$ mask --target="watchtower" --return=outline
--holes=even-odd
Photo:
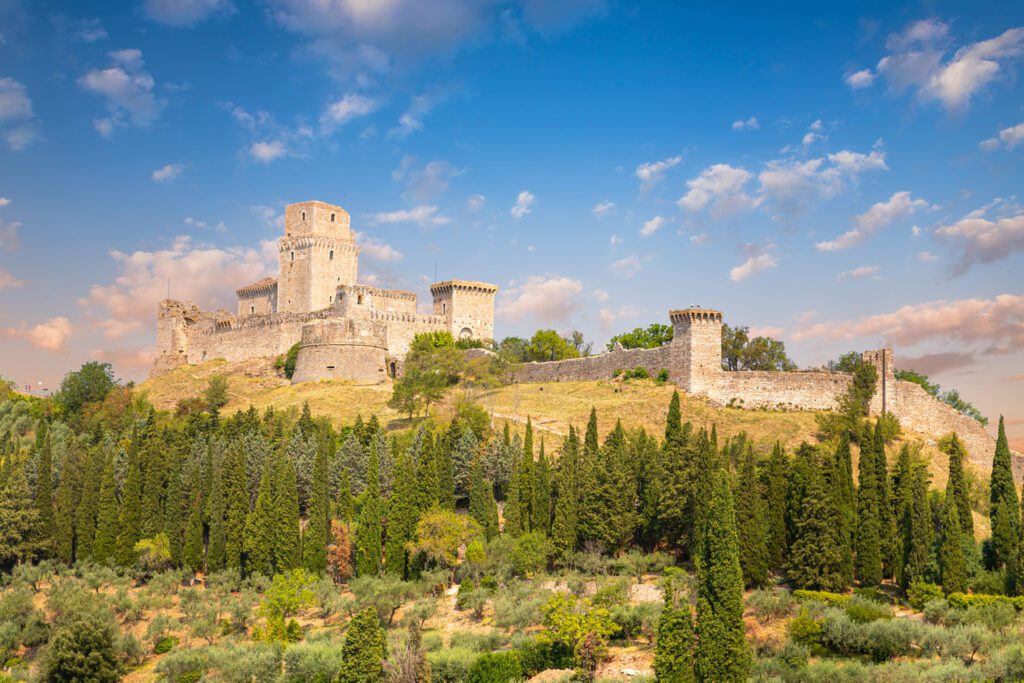
[[[289,205],[285,208],[285,235],[279,242],[279,272],[277,298],[277,310],[283,312],[309,312],[331,307],[334,303],[337,286],[355,284],[357,279],[359,250],[351,227],[349,214],[341,207],[317,201],[308,201]]]
[[[714,386],[722,370],[721,366],[722,312],[710,309],[689,308],[669,311],[669,315],[673,326],[673,334],[670,372],[674,381],[682,388],[692,394],[705,392]]]
[[[450,280],[431,284],[431,292],[433,299],[433,315],[446,318],[446,326],[455,339],[474,339],[493,340],[494,301],[498,286],[488,283],[460,280]]]

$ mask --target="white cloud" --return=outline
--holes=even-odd
[[[610,265],[610,269],[614,272],[628,278],[631,278],[643,270],[643,265],[640,258],[636,255],[631,255],[614,261]]]
[[[622,238],[617,235],[610,235],[609,241],[610,245],[613,249],[623,242]]]
[[[774,255],[767,253],[761,253],[751,256],[740,265],[735,267],[730,270],[730,280],[734,282],[738,282],[765,270],[777,267],[777,260]]]
[[[152,367],[156,354],[153,349],[99,349],[91,352],[90,357],[94,360],[111,363],[118,375],[124,376],[122,373],[139,377],[144,377]]]
[[[700,211],[712,203],[724,209],[735,209],[755,206],[755,201],[744,192],[747,183],[753,175],[745,169],[724,164],[716,164],[706,168],[695,178],[687,181],[687,185],[690,189],[677,201],[678,205],[691,211]]]
[[[466,208],[470,211],[479,211],[486,205],[486,197],[481,194],[474,194],[467,199],[466,204]]]
[[[706,233],[701,233],[690,236],[690,243],[697,245],[702,245],[706,243],[710,240],[710,236]]]
[[[11,78],[0,78],[0,126],[9,125],[13,126],[3,131],[3,137],[9,148],[15,151],[21,151],[42,139],[38,122],[34,116],[31,100],[24,85]]]
[[[1004,294],[988,299],[941,300],[904,306],[894,312],[861,317],[854,321],[834,321],[804,325],[791,336],[796,340],[815,338],[842,340],[858,338],[880,338],[887,343],[908,347],[925,342],[946,342],[962,350],[964,346],[980,346],[995,350],[1018,349],[1024,347],[1024,296]]]
[[[202,230],[204,230],[210,227],[208,223],[204,221],[196,219],[188,215],[183,222],[187,225]],[[212,229],[218,232],[226,232],[227,227],[224,222],[221,221],[212,226]]]
[[[416,159],[410,155],[406,155],[402,160],[399,168],[392,172],[392,178],[397,181],[405,179],[406,189],[403,193],[403,198],[418,201],[426,201],[431,200],[445,193],[449,188],[451,180],[463,174],[463,169],[457,168],[444,160],[432,160],[421,168],[414,167]]]
[[[965,218],[950,225],[937,228],[934,233],[940,238],[952,245],[957,254],[957,260],[952,266],[952,274],[957,275],[962,274],[975,265],[992,263],[1003,259],[1015,252],[1024,250],[1024,211],[1013,215],[991,220],[979,216]]]
[[[541,323],[566,323],[570,317],[579,307],[579,297],[583,288],[581,281],[564,276],[552,275],[533,275],[521,284],[512,283],[501,296],[496,312],[501,316],[519,320],[529,316]]]
[[[603,290],[599,289],[595,289],[592,293],[594,299],[599,302],[604,302],[609,301],[610,297],[609,293]]]
[[[745,120],[740,119],[733,122],[731,126],[733,130],[743,130],[747,129],[754,130],[759,129],[759,120],[755,117],[751,117]]]
[[[106,137],[110,136],[116,127],[130,124],[139,127],[148,127],[158,118],[167,101],[154,96],[155,80],[144,68],[143,53],[137,49],[126,49],[108,53],[113,65],[105,69],[92,69],[78,79],[79,86],[92,93],[106,97],[108,110],[112,113],[109,118],[93,121],[97,130]]]
[[[1006,64],[1024,54],[1024,28],[1012,28],[993,38],[963,46],[947,59],[950,44],[948,23],[932,18],[911,23],[902,33],[892,35],[887,42],[889,54],[880,60],[875,70],[878,75],[884,76],[893,91],[914,90],[920,99],[939,101],[947,110],[962,110],[968,106],[972,98],[1002,75]]]
[[[24,324],[17,328],[8,328],[2,332],[7,336],[24,339],[37,348],[53,352],[62,352],[66,350],[66,342],[73,332],[71,321],[64,317],[55,317],[29,328]]]
[[[260,205],[255,205],[250,207],[250,212],[259,218],[267,227],[283,231],[284,225],[284,216],[283,212],[270,206]]]
[[[634,307],[625,306],[614,309],[610,308],[603,308],[599,310],[599,321],[602,328],[607,329],[613,323],[619,320],[626,319],[632,319],[639,316],[640,311]]]
[[[682,155],[678,155],[654,162],[649,162],[638,165],[635,170],[635,176],[641,181],[641,190],[649,190],[661,182],[664,178],[666,171],[678,165],[682,162]]]
[[[230,0],[143,0],[143,11],[149,19],[170,26],[178,27],[191,26],[206,20],[215,14],[229,15],[237,11]]]
[[[608,200],[605,200],[595,205],[592,209],[592,213],[594,217],[600,220],[609,216],[615,212],[617,207],[616,204]]]
[[[870,69],[862,69],[847,74],[843,79],[845,84],[850,88],[854,90],[870,87],[874,83],[875,75]]]
[[[773,326],[752,326],[749,331],[750,337],[766,337],[774,339],[781,339],[785,334],[784,328]]]
[[[154,170],[151,174],[152,180],[159,183],[170,182],[180,175],[185,169],[185,165],[178,163],[171,163]]]
[[[106,39],[108,35],[101,21],[97,18],[86,18],[79,21],[75,30],[74,36],[77,40],[88,43],[91,43]]]
[[[18,233],[23,224],[17,221],[7,222],[0,218],[0,250],[15,250],[19,245],[19,237]]]
[[[760,187],[758,200],[769,199],[775,209],[784,214],[796,214],[806,209],[813,199],[834,197],[849,181],[855,181],[861,173],[876,170],[887,170],[884,151],[876,149],[867,154],[846,150],[807,160],[789,158],[769,161],[758,175]]]
[[[376,110],[379,106],[379,102],[372,98],[356,93],[347,93],[340,99],[328,105],[320,118],[321,131],[327,134],[357,118],[365,116]]]
[[[450,222],[449,218],[437,213],[438,207],[434,205],[421,205],[409,210],[401,210],[374,214],[374,221],[378,223],[391,223],[412,222],[424,227],[446,224]]]
[[[831,241],[819,242],[815,247],[820,251],[837,251],[859,244],[883,227],[895,221],[910,217],[916,210],[928,207],[927,201],[919,199],[912,199],[909,192],[901,191],[893,194],[888,200],[874,204],[868,211],[854,218],[855,228],[845,233],[836,239]]]
[[[0,270],[0,291],[7,289],[11,289],[18,288],[24,285],[24,281],[18,279],[9,273]]]
[[[399,118],[398,125],[388,130],[387,137],[393,139],[403,139],[413,133],[422,130],[423,126],[422,119],[431,111],[450,97],[451,92],[440,90],[423,93],[414,97],[408,108]]]
[[[664,223],[666,219],[659,215],[645,222],[640,230],[641,236],[647,237],[654,234]]]
[[[383,262],[393,262],[401,260],[404,255],[388,244],[378,239],[363,233],[357,233],[357,239],[362,254],[373,260]]]
[[[994,151],[998,149],[1002,146],[1011,149],[1024,141],[1024,121],[1014,126],[1006,128],[1000,131],[997,137],[986,139],[979,143],[979,147],[985,151]]]
[[[249,152],[251,157],[255,160],[262,163],[268,163],[285,155],[287,151],[284,143],[279,140],[255,142],[250,146]]]
[[[178,236],[168,249],[127,253],[115,250],[110,253],[117,266],[117,275],[109,285],[95,284],[80,302],[97,320],[97,326],[108,338],[117,339],[152,328],[157,303],[166,297],[169,279],[172,298],[194,302],[205,310],[236,307],[234,289],[272,274],[276,271],[277,244],[269,240],[262,243],[260,249],[234,247],[225,249],[194,242],[190,236]]]
[[[536,201],[535,195],[528,191],[524,190],[519,192],[516,202],[509,213],[516,219],[520,219],[531,212],[532,208]]]
[[[842,272],[837,275],[837,281],[842,281],[872,277],[876,276],[880,271],[880,267],[876,266],[863,266]]]

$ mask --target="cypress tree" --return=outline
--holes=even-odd
[[[909,545],[907,552],[906,565],[903,573],[905,585],[909,586],[916,582],[929,581],[932,564],[932,552],[934,540],[933,520],[928,495],[928,477],[926,468],[921,464],[914,468],[913,479],[913,498],[911,511]]]
[[[505,500],[503,532],[513,538],[520,536],[524,531],[524,527],[522,515],[523,503],[521,492],[522,465],[522,458],[514,458],[511,477]],[[527,531],[529,526],[529,518],[526,521]]]
[[[75,520],[80,508],[84,467],[80,450],[78,444],[72,444],[66,454],[59,484],[56,491],[55,502],[54,550],[57,558],[68,564],[73,564],[75,560]]]
[[[55,529],[55,515],[53,497],[52,450],[50,434],[45,421],[42,421],[36,436],[34,449],[36,453],[36,484],[34,496],[34,504],[38,514],[39,522],[37,528],[39,536],[37,540],[38,547],[43,550],[44,555],[48,555],[52,547]]]
[[[943,590],[947,595],[958,592],[964,592],[968,589],[966,562],[963,551],[963,530],[958,517],[958,505],[951,495],[952,491],[947,487],[945,506],[945,514],[942,527],[942,542],[940,551],[941,573],[941,581]]]
[[[185,535],[182,560],[185,566],[192,572],[199,572],[204,571],[205,556],[203,534],[203,504],[201,471],[198,463],[194,463],[191,469],[188,494],[188,513],[185,528]]]
[[[35,551],[35,537],[38,531],[39,513],[34,503],[34,497],[25,474],[23,463],[19,460],[13,460],[11,454],[0,458],[0,569],[7,570],[16,564],[23,564],[31,561]]]
[[[596,409],[592,406],[585,433],[581,462],[588,464],[594,460],[598,452],[599,445],[598,442],[598,430]]]
[[[343,471],[339,487],[338,498],[336,505],[336,516],[338,520],[345,524],[350,524],[354,518],[354,503],[352,496],[348,469]]]
[[[329,539],[330,527],[330,515],[328,459],[326,449],[322,446],[317,448],[314,461],[310,501],[308,512],[308,520],[302,542],[302,565],[308,572],[321,576],[327,569],[327,557],[326,550]]]
[[[379,623],[375,608],[369,607],[355,615],[349,625],[342,650],[343,663],[337,679],[338,683],[371,683],[384,680],[383,662],[387,654],[387,642],[385,634]]]
[[[570,426],[569,433],[563,444],[562,453],[559,461],[558,482],[551,536],[555,549],[563,555],[573,551],[576,547],[578,518],[577,499],[577,473],[579,453],[579,440],[574,428]]]
[[[739,545],[739,557],[745,586],[749,588],[765,586],[768,580],[768,533],[764,499],[757,474],[755,457],[752,446],[748,444],[743,457],[738,480],[735,510]]]
[[[1010,506],[1006,504],[997,505],[996,513],[992,528],[992,543],[995,554],[996,568],[1005,572],[1005,576],[1007,593],[1012,594],[1016,587],[1016,562],[1019,543],[1016,533],[1016,526],[1019,520],[1013,519],[1010,512]]]
[[[963,533],[973,544],[974,534],[974,527],[967,480],[964,468],[964,448],[955,431],[946,447],[949,458],[948,459],[947,501],[951,501],[957,507],[957,516]]]
[[[275,460],[275,481],[273,495],[274,519],[274,561],[275,573],[287,572],[302,566],[302,555],[299,522],[299,508],[296,473],[292,461],[280,451]]]
[[[455,510],[457,495],[457,480],[461,473],[457,475],[457,473],[453,451],[455,444],[448,438],[443,438],[439,435],[435,438],[432,452],[433,458],[434,475],[431,480],[436,483],[436,491],[435,500],[443,509]],[[466,466],[471,462],[472,452],[475,448],[475,436],[471,432],[466,443],[466,448],[458,453],[460,460],[464,454],[470,459],[465,461]],[[457,427],[453,423],[452,430]]]
[[[689,509],[686,524],[691,530],[690,537],[695,545],[699,544],[704,532],[704,526],[708,505],[714,484],[715,474],[719,468],[719,460],[717,450],[717,433],[714,425],[710,437],[705,429],[702,429],[696,441],[692,446],[692,487],[689,497]]]
[[[473,464],[478,459],[479,442],[472,429],[467,428],[461,429],[461,434],[452,440],[453,446],[450,451],[453,470],[455,501],[459,503],[468,502],[470,481]],[[441,477],[439,482],[443,488],[447,485]],[[442,495],[448,494],[445,489]]]
[[[533,468],[533,495],[531,507],[531,530],[542,532],[545,536],[550,533],[551,517],[551,475],[549,465],[545,453],[545,445],[542,437],[537,460]],[[524,447],[524,457],[532,457],[530,451]]]
[[[212,572],[219,571],[225,568],[227,560],[227,539],[225,513],[225,494],[224,457],[219,457],[213,464],[212,478],[208,512],[209,528],[209,537],[206,562],[208,571]]]
[[[488,541],[492,540],[498,533],[497,525],[496,504],[494,500],[492,484],[484,478],[482,464],[479,457],[473,462],[469,486],[469,503],[468,507],[469,515],[480,524]],[[492,515],[492,506],[495,510]]]
[[[135,545],[141,538],[141,519],[142,489],[143,475],[141,467],[138,442],[135,436],[129,448],[126,479],[122,493],[115,555],[116,563],[124,567],[134,564],[136,558]]]
[[[881,549],[883,572],[883,576],[894,577],[900,564],[899,542],[896,527],[885,447],[880,418],[875,424],[873,435],[873,452],[876,459],[875,474],[878,480],[876,492],[879,503],[879,532],[881,543]]]
[[[414,466],[409,453],[404,451],[399,453],[396,461],[394,491],[389,503],[387,536],[384,552],[385,557],[384,568],[386,572],[405,578],[408,572],[408,556],[407,543],[413,540],[420,512],[417,502]]]
[[[224,474],[225,504],[224,522],[225,530],[225,565],[229,568],[243,570],[243,555],[245,550],[246,528],[249,511],[250,495],[248,489],[248,477],[241,447],[236,445],[229,448],[225,455],[223,467]]]
[[[274,544],[275,540],[273,495],[272,488],[273,460],[267,459],[264,465],[264,470],[260,480],[255,504],[247,517],[245,529],[243,549],[246,573],[260,573],[266,576],[273,576]]]
[[[826,489],[831,497],[829,503],[835,508],[837,515],[839,552],[842,558],[841,566],[845,585],[851,585],[855,576],[853,551],[856,522],[856,495],[853,483],[851,454],[848,434],[844,433],[840,438],[840,442],[831,464],[832,466],[826,478]]]
[[[842,546],[843,531],[841,527],[839,507],[832,491],[827,489],[821,463],[816,456],[810,458],[806,486],[798,517],[795,521],[796,534],[790,549],[788,575],[795,585],[802,588],[841,591],[847,587]]]
[[[370,455],[367,477],[367,485],[363,495],[362,506],[360,510],[356,542],[356,576],[374,576],[379,574],[381,567],[382,543],[382,526],[381,522],[382,510],[379,491],[379,464],[376,447],[372,445]]]
[[[876,461],[873,451],[873,439],[862,439],[858,473],[857,508],[858,512],[855,548],[855,564],[857,577],[865,586],[876,585],[882,581],[882,557],[880,544],[878,482],[878,478],[875,473]]]
[[[696,561],[698,578],[696,671],[700,680],[727,681],[745,681],[750,665],[750,656],[745,640],[745,628],[743,620],[743,578],[739,560],[736,521],[728,475],[724,470],[717,470],[713,475],[710,495],[706,507],[706,517],[701,526],[702,534]]]
[[[118,510],[117,489],[113,457],[101,455],[103,462],[103,472],[99,491],[95,540],[93,546],[93,560],[99,564],[106,564],[114,558],[117,547],[119,517]]]
[[[534,458],[532,424],[528,416],[527,427],[530,432],[529,448],[519,440],[518,433],[513,437],[510,446],[513,459],[520,464],[519,490],[521,530],[525,533],[533,530],[533,504],[536,473],[536,466]]]
[[[1020,519],[1019,505],[1013,478],[1011,458],[1004,426],[1004,418],[1000,416],[996,445],[991,473],[990,490],[990,513],[992,522],[994,551],[997,565],[1009,569],[1016,559]],[[1000,508],[1006,508],[1000,521]]]
[[[680,399],[679,392],[675,389],[671,398],[669,408],[666,418],[665,441],[681,445],[683,438],[683,429],[681,419]]]
[[[183,489],[185,484],[183,470],[185,458],[181,453],[169,454],[167,456],[167,480],[166,495],[164,507],[164,519],[162,527],[168,537],[171,547],[172,562],[179,566],[183,565],[183,552],[189,509],[189,500]]]
[[[96,535],[97,516],[104,461],[101,449],[98,444],[89,450],[86,461],[86,471],[82,487],[81,501],[77,510],[75,518],[76,558],[93,558],[93,547]]]
[[[780,443],[776,442],[773,448],[769,462],[767,489],[767,502],[768,559],[770,567],[777,570],[783,568],[788,550],[786,520],[786,500],[788,473],[787,460]]]
[[[141,524],[140,533],[143,538],[152,538],[164,531],[164,500],[166,480],[166,469],[165,446],[163,439],[154,435],[146,440],[141,450],[141,458],[144,470],[144,477],[141,500]]]
[[[658,681],[669,683],[690,683],[696,680],[694,670],[694,628],[689,604],[684,600],[681,606],[675,606],[671,583],[665,587],[664,606],[657,626],[656,647],[653,668]]]

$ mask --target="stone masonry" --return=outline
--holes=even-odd
[[[342,207],[310,200],[285,207],[285,234],[279,241],[279,275],[237,289],[238,313],[202,311],[192,303],[164,299],[157,306],[157,356],[151,373],[156,376],[184,364],[193,364],[216,358],[234,361],[285,354],[296,342],[301,342],[293,381],[344,379],[375,384],[394,376],[414,336],[420,332],[449,331],[457,338],[490,340],[493,336],[493,310],[497,286],[481,282],[454,280],[432,284],[433,313],[419,313],[416,293],[378,288],[357,282],[359,250],[349,215]]]

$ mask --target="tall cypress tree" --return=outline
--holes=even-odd
[[[1015,564],[1016,560],[1020,520],[1019,504],[1013,478],[1011,458],[1004,426],[1004,418],[1000,416],[996,446],[993,461],[990,484],[990,511],[993,534],[993,544],[997,565],[1009,569]],[[1000,520],[1000,507],[1005,509]]]
[[[745,587],[763,587],[768,582],[768,533],[764,499],[756,467],[756,461],[752,445],[748,445],[744,453],[738,478],[735,510],[739,545],[739,556]]]
[[[529,530],[529,521],[527,517],[524,531],[523,508],[523,503],[521,491],[521,483],[523,464],[521,457],[514,457],[512,465],[512,472],[508,489],[506,495],[504,511],[504,533],[514,538]]]
[[[249,513],[246,522],[243,548],[246,573],[260,573],[266,576],[273,576],[274,546],[275,539],[273,495],[272,491],[273,459],[266,459],[260,480],[255,505]]]
[[[883,575],[889,577],[894,577],[900,563],[899,546],[893,507],[887,460],[885,452],[885,447],[880,418],[875,423],[873,435],[873,452],[876,458],[875,474],[878,479],[876,491],[879,503],[879,532],[881,544]]]
[[[536,464],[534,458],[532,433],[528,450],[520,440],[517,433],[511,440],[509,447],[512,459],[520,464],[519,481],[519,503],[521,528],[524,533],[533,530],[533,503],[536,472]],[[528,417],[527,427],[532,431],[532,425]]]
[[[492,507],[496,510],[491,483],[483,477],[483,467],[479,457],[473,462],[469,486],[469,503],[468,507],[469,515],[480,524],[488,541],[492,540],[498,533],[497,524],[497,515],[492,513]]]
[[[274,518],[274,565],[276,574],[302,567],[302,556],[299,523],[299,507],[296,472],[293,463],[283,452],[279,452],[276,458],[273,496]]]
[[[769,460],[767,490],[767,520],[768,542],[768,559],[770,567],[777,570],[783,568],[788,550],[786,520],[786,500],[788,473],[787,459],[780,443],[776,441]]]
[[[719,468],[713,475],[710,496],[705,507],[706,517],[701,526],[702,534],[696,560],[698,578],[696,671],[700,680],[727,681],[742,681],[746,679],[750,664],[750,654],[745,641],[745,628],[743,620],[743,577],[740,565],[735,514],[728,474]]]
[[[570,426],[569,433],[564,442],[559,463],[557,490],[551,536],[555,549],[561,554],[574,551],[577,541],[578,510],[577,505],[577,473],[579,462],[579,440],[574,428]]]
[[[414,465],[408,452],[402,450],[396,460],[394,490],[388,505],[388,518],[387,537],[384,552],[385,557],[384,566],[385,572],[405,578],[408,573],[408,556],[407,543],[413,540],[420,512],[417,502]]]
[[[143,538],[151,538],[164,531],[164,502],[166,482],[166,463],[164,439],[153,434],[145,443],[140,455],[144,472],[144,477],[141,501],[141,524],[140,533]]]
[[[54,550],[57,558],[68,564],[73,564],[75,560],[75,520],[80,508],[84,470],[82,455],[78,444],[72,444],[65,457],[59,485],[56,490],[55,503]]]
[[[855,577],[854,560],[854,537],[856,525],[856,494],[853,482],[851,453],[848,433],[841,436],[830,470],[826,474],[826,489],[831,497],[829,503],[835,508],[837,515],[839,552],[842,558],[842,570],[845,586],[853,583]]]
[[[802,588],[842,591],[846,588],[846,570],[842,548],[843,531],[841,527],[839,506],[834,493],[828,486],[822,469],[827,466],[831,469],[835,460],[827,459],[823,464],[815,452],[808,460],[807,477],[803,498],[795,524],[796,533],[790,548],[788,575],[795,585]]]
[[[99,564],[105,564],[114,558],[117,547],[119,517],[118,511],[117,488],[113,456],[102,454],[103,464],[103,472],[99,491],[95,540],[93,546],[93,560]]]
[[[330,526],[329,527],[330,515],[328,458],[326,449],[321,445],[317,449],[314,460],[312,484],[308,515],[308,520],[302,542],[302,562],[305,569],[316,575],[322,575],[327,569],[326,548],[329,540]]]
[[[910,550],[912,545],[912,523],[914,511],[914,491],[915,469],[921,465],[913,462],[908,445],[904,444],[900,451],[894,470],[894,502],[897,528],[900,545],[901,562],[898,568],[897,578],[902,586],[906,587],[910,584],[905,575],[908,566]]]
[[[958,592],[966,592],[968,587],[966,562],[963,551],[963,530],[958,517],[958,505],[951,495],[953,491],[947,486],[945,505],[945,513],[942,528],[942,541],[940,550],[941,580],[943,590],[947,595]]]
[[[207,514],[209,526],[209,536],[206,563],[209,572],[219,571],[225,568],[227,559],[227,535],[225,515],[226,500],[225,495],[224,457],[219,457],[214,461],[213,466],[211,488]]]
[[[247,520],[249,513],[250,494],[248,488],[248,476],[241,446],[236,445],[229,448],[225,455],[223,469],[224,473],[225,505],[224,521],[225,531],[225,565],[229,568],[243,570]]]
[[[89,451],[86,458],[86,468],[82,488],[81,500],[75,516],[76,557],[93,559],[93,547],[95,539],[99,496],[102,481],[104,460],[100,446],[96,444]]]
[[[184,543],[182,560],[185,566],[192,572],[199,572],[204,571],[205,563],[205,553],[203,533],[204,529],[203,518],[203,498],[202,475],[200,463],[194,462],[190,469],[187,497],[188,503],[188,512],[185,527]]]
[[[31,562],[36,546],[35,538],[38,532],[39,514],[34,502],[34,497],[24,470],[23,462],[0,448],[0,454],[4,454],[0,461],[0,569],[9,570],[13,565]]]
[[[374,576],[379,574],[381,567],[382,543],[382,526],[381,522],[382,510],[379,489],[379,462],[376,448],[371,446],[366,488],[364,492],[357,530],[356,547],[356,572],[358,576]]]
[[[658,623],[655,656],[653,667],[658,681],[669,683],[690,683],[696,680],[694,669],[694,630],[689,603],[684,600],[681,605],[676,606],[670,582],[665,589],[664,606]]]
[[[45,421],[41,421],[37,433],[34,447],[36,460],[36,483],[34,497],[34,504],[38,514],[39,522],[37,526],[38,535],[37,545],[46,556],[51,552],[55,529],[55,516],[53,496],[52,449],[50,434]]]
[[[545,535],[550,534],[551,517],[552,513],[551,509],[552,487],[550,467],[545,454],[545,445],[542,437],[537,460],[533,468],[533,494],[531,508],[531,530],[539,531]],[[530,450],[524,447],[524,457],[532,457]]]
[[[336,518],[344,524],[350,524],[354,519],[355,514],[348,470],[346,469],[342,474],[336,505]]]
[[[946,447],[948,458],[947,501],[951,501],[957,507],[957,516],[964,535],[973,543],[974,535],[974,527],[967,480],[964,468],[964,448],[955,431]]]
[[[121,498],[119,521],[119,529],[115,552],[117,564],[124,566],[128,566],[134,563],[136,558],[135,544],[141,539],[141,513],[143,475],[140,459],[138,438],[136,435],[130,444],[128,454],[127,472]]]
[[[915,468],[913,479],[913,499],[911,515],[909,544],[904,572],[904,581],[907,586],[916,582],[929,580],[933,563],[932,558],[934,539],[934,527],[928,495],[928,476],[926,467],[922,465]]]
[[[882,556],[880,542],[878,480],[875,470],[877,461],[873,452],[874,439],[862,439],[858,473],[857,507],[858,513],[855,543],[855,564],[857,577],[865,586],[876,585],[882,581]]]

